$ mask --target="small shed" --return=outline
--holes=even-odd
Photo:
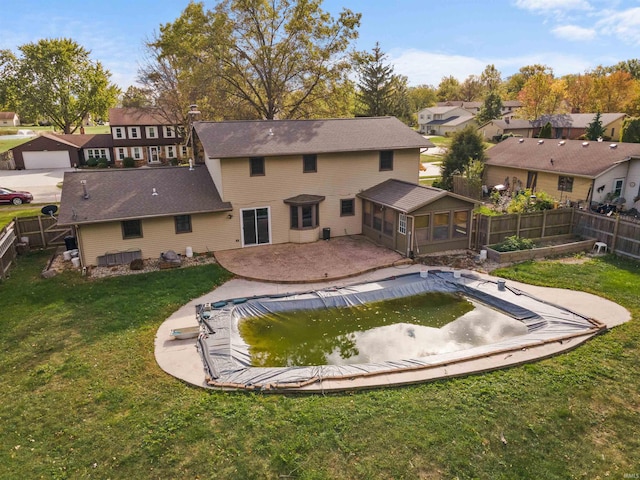
[[[18,115],[14,112],[0,112],[0,126],[20,126],[20,120]]]
[[[471,223],[473,210],[477,202],[473,199],[462,196],[440,189],[398,180],[391,179],[363,191],[357,195],[362,200],[363,216],[362,230],[364,235],[378,243],[409,257],[442,251],[469,248],[471,236]]]

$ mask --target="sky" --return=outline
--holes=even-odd
[[[621,61],[640,57],[640,0],[451,0],[437,1],[415,0],[323,0],[322,8],[337,17],[344,7],[362,14],[359,36],[353,46],[358,50],[371,50],[377,41],[395,72],[406,76],[410,86],[425,84],[437,87],[443,77],[451,75],[462,81],[470,75],[480,75],[487,65],[494,64],[505,79],[523,66],[539,63],[551,67],[556,76],[587,71],[599,65],[609,66]],[[8,49],[19,55],[18,46],[45,38],[71,38],[91,52],[91,58],[102,63],[111,73],[111,80],[123,90],[136,83],[137,69],[146,62],[145,42],[153,38],[161,25],[174,21],[188,4],[188,0],[0,0],[0,49]],[[205,7],[212,8],[218,2],[204,0]]]

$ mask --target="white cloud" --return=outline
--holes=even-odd
[[[584,28],[579,26],[573,25],[566,25],[564,26],[559,26],[553,29],[552,28],[552,33],[559,38],[572,41],[583,41],[592,40],[596,35],[596,31],[593,29]]]
[[[585,0],[516,0],[515,5],[519,8],[536,13],[547,14],[551,14],[560,12],[564,12],[572,10],[591,10],[592,8],[589,2]]]
[[[394,73],[407,76],[410,84],[415,85],[427,84],[437,87],[443,77],[452,76],[462,81],[470,75],[479,75],[490,62],[486,62],[480,59],[458,55],[451,55],[422,51],[413,49],[399,51],[397,50],[389,52],[389,63],[394,66]]]
[[[637,7],[618,12],[610,11],[602,11],[603,18],[595,25],[603,34],[617,36],[622,42],[638,45],[640,44],[640,7]]]

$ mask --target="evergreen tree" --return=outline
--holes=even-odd
[[[443,160],[441,168],[442,179],[438,186],[449,191],[453,188],[453,175],[464,175],[469,168],[470,162],[485,162],[484,144],[482,138],[473,125],[469,125],[462,130],[454,134],[450,148]]]
[[[359,79],[357,97],[360,103],[360,106],[358,114],[362,116],[381,116],[388,115],[391,109],[393,90],[393,83],[394,75],[392,66],[385,63],[386,55],[381,49],[377,42],[371,53],[359,53],[356,58],[358,66]]]
[[[605,129],[602,124],[600,112],[597,112],[594,118],[591,123],[589,123],[586,129],[585,134],[586,138],[593,141],[597,140],[605,135]]]
[[[541,129],[539,133],[538,138],[545,138],[549,139],[552,138],[552,126],[550,122],[547,122]]]
[[[631,117],[623,120],[621,131],[620,140],[622,142],[636,143],[640,143],[640,117]]]
[[[502,100],[500,96],[496,90],[492,90],[485,97],[483,105],[480,110],[476,118],[477,118],[478,123],[482,124],[491,120],[496,119],[501,117],[503,105]]]

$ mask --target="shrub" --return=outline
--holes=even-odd
[[[497,251],[502,252],[506,252],[522,250],[533,249],[535,245],[531,239],[523,238],[514,235],[506,238],[501,242],[493,246],[492,248]]]
[[[103,158],[98,159],[97,166],[99,168],[107,168],[108,166],[108,161],[106,158],[102,157]]]
[[[125,157],[123,160],[123,167],[126,168],[134,168],[135,166],[135,160],[131,157]]]
[[[144,267],[144,263],[142,259],[135,259],[131,261],[129,266],[130,270],[142,270]]]
[[[98,159],[94,158],[91,158],[87,159],[86,163],[88,167],[95,168],[98,164]]]
[[[179,162],[177,158],[170,158],[168,161],[170,165],[175,166],[176,166],[180,163]]]

